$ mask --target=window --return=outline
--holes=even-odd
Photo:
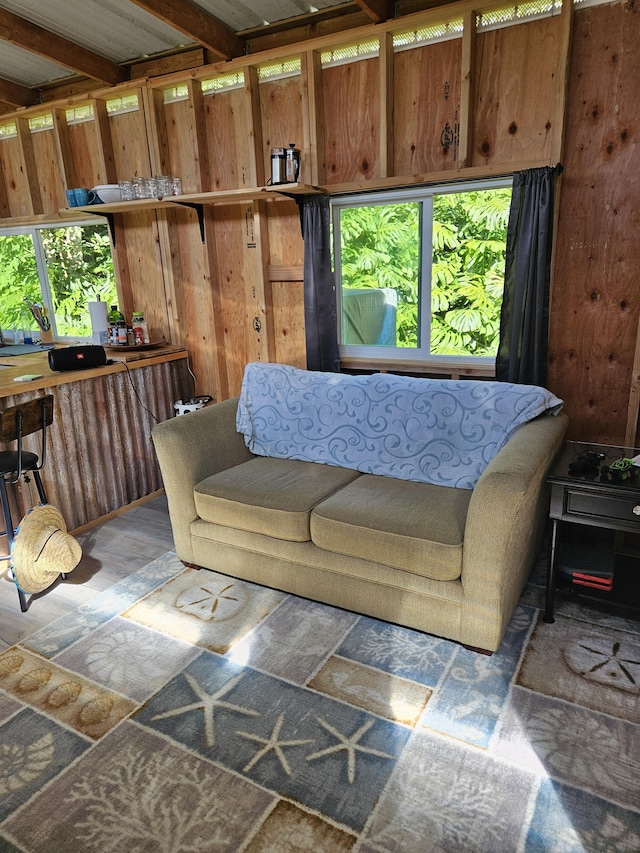
[[[493,363],[497,352],[507,226],[511,196],[511,178],[491,181],[376,193],[332,199],[334,265],[337,291],[340,352],[343,357],[465,366]]]
[[[0,230],[0,326],[10,338],[14,331],[38,331],[37,325],[29,310],[28,302],[37,303],[45,307],[54,336],[57,340],[84,338],[92,334],[87,302],[100,299],[109,303],[117,302],[117,296],[109,235],[106,224],[96,224],[93,220],[89,223],[69,225],[7,228]]]

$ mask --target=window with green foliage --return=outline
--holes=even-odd
[[[29,330],[37,332],[38,327],[29,310],[28,302],[41,304],[45,308],[56,339],[89,337],[92,333],[87,303],[100,299],[108,303],[118,302],[110,243],[107,225],[91,223],[49,227],[0,229],[0,326],[10,338],[13,330]]]
[[[511,196],[511,181],[503,179],[472,184],[443,186],[332,199],[334,264],[338,298],[339,336],[342,355],[376,359],[465,364],[494,361],[497,351],[503,286],[506,234]]]

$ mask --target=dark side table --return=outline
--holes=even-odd
[[[570,441],[566,443],[548,478],[551,488],[550,512],[551,528],[549,559],[546,586],[546,600],[543,621],[550,623],[554,622],[553,610],[557,580],[557,566],[562,534],[562,527],[565,523],[583,525],[614,531],[640,533],[640,474],[625,480],[616,480],[602,471],[618,458],[634,458],[640,451],[627,448]],[[603,458],[597,460],[597,464],[582,473],[572,473],[568,467],[586,453],[603,454]]]

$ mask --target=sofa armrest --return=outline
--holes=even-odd
[[[482,625],[487,632],[491,624],[494,637],[488,648],[496,648],[523,590],[540,549],[549,507],[549,491],[546,481],[551,467],[562,445],[568,422],[567,416],[562,413],[556,416],[544,416],[521,426],[489,464],[478,481],[470,502],[465,530],[462,573],[463,599],[462,626],[476,636]]]
[[[218,472],[254,458],[245,445],[243,436],[236,431],[236,414],[238,399],[237,397],[170,419],[159,424],[152,430],[152,437],[166,492],[176,551],[179,558],[186,562],[193,562],[190,531],[190,525],[197,517],[193,493],[194,486],[203,479]]]

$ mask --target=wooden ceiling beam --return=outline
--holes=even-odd
[[[365,12],[370,19],[375,23],[381,23],[393,17],[394,4],[393,0],[355,0],[356,5]]]
[[[0,8],[0,38],[15,45],[72,70],[82,75],[112,86],[128,79],[128,72],[119,65],[91,51],[6,10]]]
[[[216,56],[222,59],[229,59],[243,55],[245,47],[245,40],[240,38],[230,29],[213,17],[191,0],[131,0],[135,4],[205,47]]]
[[[314,13],[274,24],[243,31],[242,36],[246,39],[250,54],[281,47],[291,44],[296,44],[319,37],[340,33],[347,35],[350,30],[369,25],[371,20],[353,3],[348,3],[343,6],[330,8],[341,10],[339,15],[333,15]]]
[[[0,102],[8,104],[14,107],[23,107],[35,105],[39,102],[39,96],[34,90],[5,79],[0,78]]]

